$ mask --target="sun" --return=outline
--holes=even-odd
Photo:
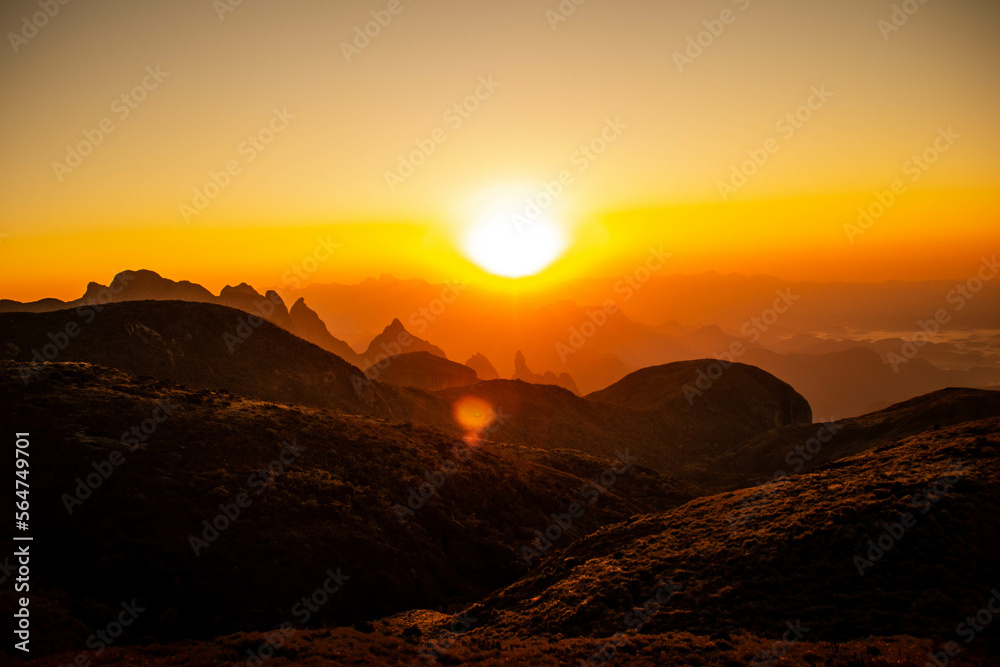
[[[494,275],[510,278],[520,278],[537,274],[558,260],[567,249],[568,244],[564,228],[555,221],[553,215],[542,206],[546,200],[521,196],[501,198],[488,203],[466,232],[462,245],[463,251],[468,258],[483,269]]]

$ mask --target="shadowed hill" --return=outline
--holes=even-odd
[[[53,360],[86,362],[182,383],[199,388],[231,391],[251,398],[332,409],[349,414],[407,417],[413,397],[404,390],[376,383],[361,382],[361,371],[338,357],[266,321],[255,320],[242,311],[211,304],[180,302],[147,301],[111,304],[38,314],[16,313],[0,314],[0,355],[21,363],[43,358],[39,355],[55,352]],[[57,351],[49,336],[50,332],[66,347]],[[68,326],[75,336],[64,334]]]
[[[472,449],[444,433],[319,410],[266,403],[221,392],[194,391],[160,380],[138,379],[118,371],[74,363],[37,364],[35,381],[24,387],[15,364],[0,361],[0,400],[32,430],[32,477],[32,513],[37,537],[48,546],[33,560],[32,603],[40,618],[70,618],[51,634],[41,625],[32,638],[48,651],[79,647],[93,628],[106,624],[105,612],[132,598],[147,610],[123,640],[210,637],[226,631],[269,629],[290,618],[293,604],[322,585],[329,569],[347,576],[342,591],[312,617],[312,623],[352,623],[411,608],[469,602],[527,571],[518,550],[550,522],[549,515],[581,500],[581,488],[613,463],[580,454],[488,445]],[[634,513],[677,506],[692,496],[686,486],[645,468],[634,467],[567,531],[566,542]],[[242,492],[251,500],[233,517],[233,504]],[[433,490],[425,500],[417,492],[421,487]],[[221,526],[214,534],[204,521]],[[3,495],[13,503],[12,486]],[[80,486],[93,477],[92,489]],[[4,529],[14,530],[9,515]],[[230,518],[215,520],[225,510]]]
[[[362,364],[366,366],[373,365],[386,357],[415,352],[426,352],[446,360],[446,353],[440,348],[408,332],[405,327],[399,319],[394,319],[381,333],[372,340],[366,350],[359,355],[362,359]]]
[[[451,407],[462,398],[475,395],[512,418],[497,425],[487,437],[495,441],[551,449],[570,448],[606,458],[629,447],[642,464],[666,473],[732,449],[775,427],[808,420],[808,405],[788,386],[759,370],[736,364],[691,404],[684,399],[684,384],[698,381],[698,370],[708,362],[683,362],[638,372],[586,400],[558,387],[500,380],[430,393],[369,380],[361,371],[340,358],[269,323],[252,319],[241,311],[211,304],[151,301],[111,304],[98,308],[37,314],[19,313],[0,314],[0,355],[23,364],[52,352],[51,360],[86,362],[212,390],[225,390],[250,398],[400,420],[455,431],[456,426]],[[52,333],[65,347],[59,351],[48,335]],[[60,334],[73,324],[75,335]]]
[[[397,386],[417,388],[428,391],[434,391],[476,384],[479,380],[476,371],[464,365],[453,362],[427,352],[412,352],[387,358],[365,369],[365,375],[372,379]]]
[[[302,298],[297,320],[302,327],[301,332],[278,292],[270,290],[263,295],[245,282],[234,287],[226,285],[217,297],[201,285],[187,281],[172,281],[150,270],[122,271],[116,275],[109,285],[91,282],[80,299],[68,302],[55,299],[48,299],[26,304],[8,300],[0,300],[0,312],[50,312],[85,306],[102,306],[107,304],[134,301],[178,301],[217,304],[237,309],[268,321],[326,349],[354,364],[357,355],[346,344],[330,335],[320,317],[306,307]]]
[[[652,421],[663,426],[676,428],[686,421],[691,428],[704,428],[700,421],[711,421],[713,428],[723,428],[730,438],[747,438],[771,428],[812,421],[812,412],[808,402],[789,385],[759,368],[737,363],[722,371],[722,375],[714,379],[708,374],[720,365],[712,359],[674,363],[643,369],[629,375],[606,389],[587,395],[588,399],[612,404],[640,411]]]
[[[727,489],[768,482],[778,477],[812,471],[830,462],[917,434],[964,422],[1000,416],[1000,391],[953,388],[933,392],[867,415],[825,424],[797,424],[770,431],[750,440],[740,447],[685,470],[685,476],[697,480],[706,488]]]
[[[609,636],[621,629],[625,613],[642,606],[662,582],[673,582],[677,592],[644,625],[642,633],[746,631],[779,637],[788,622],[809,628],[808,642],[905,634],[946,640],[955,638],[956,623],[985,606],[1000,576],[996,554],[1000,546],[1000,499],[994,490],[1000,481],[1000,418],[963,424],[909,438],[839,461],[835,466],[769,486],[763,495],[747,490],[702,498],[665,513],[641,517],[601,530],[549,556],[541,568],[469,610],[486,637]],[[996,636],[976,640],[997,646]],[[742,512],[743,521],[729,520]]]
[[[715,456],[775,427],[812,421],[808,403],[789,386],[757,368],[736,364],[691,404],[684,396],[684,384],[697,382],[699,370],[710,361],[680,362],[636,372],[604,391],[583,398],[556,386],[530,384],[518,381],[494,381],[436,393],[450,404],[465,396],[474,396],[500,408],[511,417],[491,431],[489,439],[517,443],[531,442],[535,446],[549,448],[570,448],[611,457],[616,450],[627,448],[645,465],[663,471],[678,470],[681,466]]]

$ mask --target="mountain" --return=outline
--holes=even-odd
[[[733,364],[728,369],[713,359],[669,364],[640,370],[605,389],[588,395],[587,400],[615,405],[625,409],[638,411],[649,424],[672,431],[672,435],[703,446],[714,445],[728,449],[735,442],[777,427],[812,422],[812,413],[809,403],[789,385],[761,369],[743,364]],[[705,421],[720,430],[713,436],[708,435]],[[721,435],[726,441],[717,440]]]
[[[641,464],[664,472],[728,450],[772,428],[803,419],[808,406],[783,383],[737,365],[716,382],[710,391],[691,403],[677,399],[711,361],[685,362],[668,366],[650,376],[641,372],[625,379],[606,394],[599,393],[586,400],[560,387],[499,380],[429,393],[373,380],[348,362],[268,322],[255,320],[241,311],[210,304],[169,301],[146,301],[83,307],[69,312],[0,314],[0,354],[21,364],[40,359],[91,363],[208,390],[224,390],[253,399],[402,421],[458,432],[452,407],[468,397],[480,398],[496,411],[510,417],[490,430],[489,440],[549,449],[573,448],[594,456],[611,457],[628,448],[641,458]],[[648,406],[630,398],[646,391],[674,398]]]
[[[124,642],[204,638],[238,630],[268,630],[289,619],[296,601],[324,584],[329,572],[343,574],[342,589],[311,618],[311,625],[356,623],[408,609],[466,604],[528,571],[519,550],[550,522],[549,514],[583,499],[580,490],[614,462],[575,453],[489,445],[471,448],[447,433],[314,409],[263,402],[218,391],[194,390],[169,382],[80,363],[32,364],[38,375],[25,387],[17,364],[0,360],[0,400],[32,430],[32,518],[48,550],[33,560],[32,611],[47,619],[62,618],[58,628],[34,627],[32,649],[78,651],[93,628],[106,626],[108,611],[127,599],[148,610],[126,634]],[[566,542],[633,514],[677,506],[692,496],[687,485],[635,465],[567,530]],[[5,502],[14,502],[12,486],[2,493]],[[13,600],[8,587],[0,595],[4,605]],[[3,528],[13,531],[13,515],[8,515]]]
[[[275,291],[271,290],[262,295],[246,283],[242,283],[235,287],[227,286],[222,289],[218,298],[214,302],[261,317],[274,324],[288,331],[293,331],[294,327],[287,307],[282,299]]]
[[[363,371],[368,378],[397,386],[418,388],[427,391],[434,391],[472,385],[480,381],[475,371],[469,367],[434,355],[428,352],[412,352],[386,358]]]
[[[465,365],[473,369],[479,378],[486,381],[500,379],[500,376],[490,361],[483,354],[477,353],[464,363]]]
[[[316,313],[307,306],[303,298],[299,298],[293,305],[290,311],[292,330],[300,337],[330,352],[355,365],[360,363],[358,356],[347,343],[333,336]]]
[[[314,285],[294,294],[306,297],[323,324],[320,328],[311,316],[301,332],[271,291],[262,296],[247,285],[226,288],[224,301],[195,283],[170,281],[150,271],[125,271],[107,286],[91,282],[84,298],[66,303],[50,299],[28,304],[0,301],[0,311],[38,312],[138,299],[177,300],[229,304],[256,316],[265,307],[269,320],[363,368],[386,356],[421,350],[458,359],[480,353],[500,363],[498,375],[538,382],[554,382],[584,395],[604,388],[640,368],[693,359],[723,356],[737,340],[747,351],[736,360],[762,368],[795,386],[826,419],[855,416],[949,386],[978,387],[1000,385],[1000,356],[996,336],[987,331],[965,333],[957,343],[952,329],[917,349],[917,357],[900,366],[898,374],[888,362],[907,345],[897,334],[887,336],[879,331],[911,331],[939,307],[947,283],[889,283],[880,285],[788,284],[767,276],[655,276],[627,301],[610,299],[615,282],[602,279],[574,281],[564,286],[556,302],[549,292],[509,298],[455,283],[433,284],[418,280],[399,280],[386,275],[354,285]],[[992,283],[954,317],[951,327],[993,327],[997,291]],[[775,324],[755,325],[774,303],[776,296],[790,305]],[[399,313],[409,313],[391,333],[370,346],[371,335]],[[409,347],[398,344],[405,329],[403,323],[423,338]],[[492,333],[489,337],[469,336],[469,321]],[[518,350],[533,366],[512,368]],[[339,337],[368,347],[361,356]],[[880,340],[852,340],[846,337],[848,326],[860,330],[852,335]],[[855,349],[874,351],[881,360]]]
[[[556,374],[550,371],[541,375],[532,372],[528,367],[523,353],[519,351],[515,355],[513,379],[535,384],[548,385],[556,385],[568,390],[579,395],[579,391],[572,377],[565,373]]]
[[[275,402],[333,409],[345,413],[401,418],[409,417],[413,400],[409,391],[368,381],[360,370],[342,359],[266,321],[253,318],[245,312],[217,305],[176,301],[134,301],[45,313],[0,313],[0,354],[23,365],[33,360],[78,361],[115,368],[134,374],[179,382],[202,389],[231,391],[246,397]]]
[[[857,346],[845,350],[821,354],[799,353],[779,354],[759,348],[748,350],[741,360],[763,369],[796,387],[809,401],[816,413],[826,418],[840,418],[860,415],[917,396],[951,386],[985,386],[1000,380],[1000,371],[993,369],[978,371],[945,371],[934,366],[918,356],[895,368],[883,362],[879,353],[867,347]]]
[[[813,471],[842,458],[880,447],[887,446],[922,433],[933,433],[945,427],[971,421],[1000,417],[1000,391],[951,388],[921,396],[863,416],[822,424],[796,424],[775,429],[757,436],[734,448],[684,471],[685,477],[696,481],[705,488],[722,490],[764,484],[779,478]]]
[[[465,611],[477,620],[472,629],[478,641],[516,642],[523,638],[605,637],[627,630],[628,613],[640,608],[667,582],[673,590],[643,618],[642,634],[679,633],[718,637],[744,632],[777,638],[789,627],[809,629],[796,637],[811,645],[901,635],[935,640],[928,647],[955,638],[956,625],[993,597],[1000,570],[994,557],[1000,547],[1000,499],[994,491],[1000,480],[1000,418],[966,423],[919,435],[841,460],[836,465],[766,487],[762,492],[745,490],[701,498],[666,512],[636,517],[549,552],[541,568]],[[976,639],[985,654],[1000,646],[995,635]],[[741,523],[729,518],[749,509]]]
[[[427,352],[443,359],[447,359],[445,352],[440,348],[408,332],[398,318],[393,320],[381,333],[372,340],[368,347],[360,356],[366,366],[374,365],[383,358],[403,354],[417,352]]]
[[[281,296],[272,289],[263,295],[246,283],[224,287],[217,297],[202,286],[186,281],[173,281],[147,269],[118,273],[109,285],[90,282],[82,298],[68,302],[52,299],[25,304],[7,300],[0,301],[0,312],[50,312],[85,306],[95,306],[132,301],[177,301],[218,304],[237,309],[256,317],[262,317],[268,321],[332,352],[354,364],[358,357],[350,347],[330,335],[320,317],[308,308],[302,299],[298,314],[302,330],[297,330],[295,323]]]
[[[109,296],[113,302],[125,301],[170,300],[212,303],[217,300],[212,293],[200,285],[186,281],[179,282],[164,278],[152,271],[146,270],[125,271],[116,275],[110,284],[106,286],[95,282],[89,283],[85,293],[81,300],[82,304],[107,303]]]
[[[627,448],[644,465],[663,472],[683,470],[712,458],[776,427],[799,423],[812,423],[809,404],[785,383],[756,368],[735,364],[695,400],[688,402],[685,387],[697,387],[701,371],[711,365],[715,360],[680,362],[635,372],[608,389],[582,398],[560,387],[499,380],[434,393],[447,404],[476,397],[506,417],[490,429],[489,440],[553,449],[569,448],[608,458]],[[431,422],[432,417],[417,407],[417,420]]]

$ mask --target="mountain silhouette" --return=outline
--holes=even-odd
[[[94,282],[89,283],[83,296],[75,301],[65,302],[55,299],[48,299],[28,304],[23,304],[7,300],[0,301],[0,312],[52,312],[65,309],[135,301],[178,301],[224,305],[264,319],[326,349],[351,362],[356,361],[356,354],[347,346],[342,346],[327,332],[323,335],[326,327],[316,314],[298,313],[304,330],[298,331],[284,302],[276,291],[270,289],[263,295],[246,283],[224,287],[217,297],[202,286],[186,281],[172,281],[150,270],[122,271],[107,286]],[[303,308],[309,309],[301,299]]]
[[[467,366],[453,362],[428,352],[411,352],[386,358],[376,364],[365,369],[365,375],[371,379],[398,386],[413,387],[429,391],[434,391],[472,385],[478,383],[479,379],[475,371]]]
[[[358,356],[347,343],[333,336],[316,313],[307,306],[303,298],[299,298],[293,305],[290,311],[290,316],[294,332],[300,337],[330,352],[355,365],[360,363]]]
[[[227,286],[222,289],[216,303],[262,317],[268,321],[288,331],[293,331],[294,327],[287,307],[282,299],[275,291],[271,290],[262,295],[244,282],[235,287]]]
[[[92,312],[12,313],[0,314],[0,355],[22,364],[39,359],[49,340],[48,335],[75,324],[80,330],[51,360],[85,362],[210,390],[225,390],[248,398],[411,422],[453,432],[459,431],[451,407],[465,398],[476,397],[512,417],[492,427],[487,439],[545,449],[573,448],[590,455],[608,458],[629,447],[645,466],[666,472],[721,454],[770,429],[808,419],[808,404],[788,386],[763,372],[738,365],[723,375],[710,390],[690,404],[684,399],[685,385],[699,382],[698,371],[714,361],[681,362],[628,377],[605,392],[582,398],[558,386],[499,380],[429,392],[370,379],[361,370],[338,357],[264,320],[253,326],[247,313],[218,305],[172,301],[112,303]],[[649,396],[660,397],[660,403],[651,403]]]
[[[556,385],[568,390],[576,394],[580,393],[573,379],[566,373],[562,373],[558,375],[550,371],[542,375],[537,374],[532,372],[528,367],[523,353],[519,351],[515,355],[513,379],[535,384],[550,385]]]
[[[45,359],[40,355],[50,341],[47,334],[75,326],[79,335],[62,339],[66,346],[53,357],[61,361],[80,361],[177,382],[204,389],[231,391],[250,398],[332,409],[340,412],[388,417],[408,416],[412,402],[405,390],[365,380],[363,372],[346,361],[265,320],[255,320],[243,311],[212,304],[172,301],[134,301],[46,313],[0,313],[0,354],[21,363]]]
[[[372,365],[376,363],[382,358],[416,352],[426,352],[446,360],[446,353],[440,348],[408,332],[403,323],[396,317],[382,332],[371,341],[368,347],[360,356],[366,365]]]
[[[776,427],[803,422],[811,423],[810,405],[788,385],[758,369],[737,363],[697,400],[689,403],[685,396],[685,385],[698,382],[698,371],[715,360],[673,363],[633,374],[604,391],[581,398],[560,387],[501,380],[434,393],[449,404],[467,397],[479,398],[510,416],[492,429],[488,437],[494,441],[528,445],[550,449],[570,448],[600,456],[612,456],[626,447],[639,458],[639,464],[664,472],[680,470],[706,461]]]
[[[465,365],[473,369],[481,380],[491,380],[500,379],[500,375],[490,361],[482,353],[476,353],[465,362]]]

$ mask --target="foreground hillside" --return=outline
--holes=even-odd
[[[1000,580],[1000,495],[1000,419],[990,419],[941,429],[897,441],[842,460],[817,471],[766,487],[701,498],[665,513],[639,517],[600,530],[575,543],[540,568],[471,609],[483,636],[522,637],[602,636],[621,628],[623,614],[642,605],[662,582],[673,582],[676,593],[643,627],[644,634],[685,631],[700,635],[744,631],[769,636],[781,633],[787,621],[809,627],[809,641],[842,641],[901,634],[944,640],[954,639],[956,624],[984,607]],[[994,632],[979,639],[983,646],[998,646]]]
[[[870,414],[823,424],[796,424],[771,430],[711,459],[690,465],[680,474],[710,490],[727,490],[767,483],[789,476],[812,471],[841,458],[895,442],[910,436],[965,422],[1000,416],[1000,391],[952,388],[927,394]]]
[[[990,624],[970,626],[996,595],[1000,566],[995,556],[1000,545],[1000,418],[961,424],[898,440],[775,485],[758,498],[749,490],[702,497],[668,511],[642,515],[602,528],[549,554],[537,569],[474,604],[442,612],[410,611],[355,628],[306,629],[293,623],[272,632],[242,632],[199,643],[113,647],[93,664],[206,665],[258,664],[253,659],[275,656],[272,664],[390,665],[439,664],[562,666],[586,664],[726,666],[771,664],[856,666],[923,665],[952,646],[950,665],[996,665],[1000,641]],[[70,661],[72,652],[34,663],[50,667]]]
[[[60,651],[81,647],[94,627],[105,627],[121,603],[135,599],[146,611],[127,635],[126,642],[213,636],[238,630],[264,630],[295,616],[295,602],[326,584],[332,572],[342,584],[329,602],[309,615],[309,623],[358,623],[410,608],[441,608],[466,603],[512,581],[538,563],[524,560],[521,550],[575,502],[587,506],[562,536],[562,544],[635,514],[679,505],[694,495],[690,488],[634,464],[604,487],[588,483],[619,464],[571,452],[550,452],[495,445],[472,447],[442,432],[312,409],[265,403],[221,392],[197,391],[76,362],[33,366],[34,380],[25,388],[13,363],[1,362],[0,399],[23,424],[31,424],[32,514],[36,539],[45,546],[33,561],[33,603],[38,611],[37,645]],[[9,487],[3,501],[14,503]],[[14,533],[10,515],[4,529]]]

